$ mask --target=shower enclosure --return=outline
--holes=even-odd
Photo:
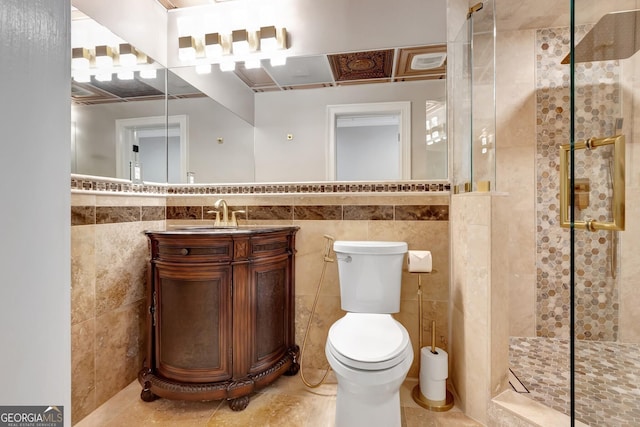
[[[566,26],[538,29],[536,39],[536,177],[536,290],[535,337],[511,337],[511,365],[526,393],[535,399],[569,416],[573,425],[578,421],[590,426],[625,426],[640,425],[640,263],[640,170],[639,127],[635,123],[640,105],[640,54],[640,1],[621,1],[574,0],[567,3],[570,19]]]
[[[450,37],[448,91],[453,190],[451,205],[452,279],[451,283],[452,369],[453,382],[467,413],[480,420],[479,402],[471,400],[486,389],[472,389],[466,369],[469,354],[480,354],[478,348],[490,348],[493,362],[496,346],[470,346],[478,335],[476,317],[481,308],[491,307],[491,317],[502,314],[502,293],[491,294],[488,305],[480,291],[492,290],[507,275],[510,332],[509,379],[514,391],[557,411],[574,425],[618,427],[640,426],[640,164],[640,104],[640,0],[575,0],[555,2],[495,0],[483,2],[483,9],[470,10],[466,22]],[[498,196],[509,197],[508,218],[495,222],[475,206],[500,208]],[[496,204],[480,204],[484,199],[477,193],[487,189],[480,181],[489,182],[492,199]],[[489,333],[499,342],[502,324],[492,324]],[[492,238],[507,235],[504,245],[495,250]],[[489,267],[479,264],[489,258]],[[570,425],[567,420],[552,425]]]

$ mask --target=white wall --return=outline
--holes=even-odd
[[[327,111],[328,105],[402,101],[411,101],[412,179],[425,179],[427,163],[425,145],[425,103],[427,99],[445,100],[445,83],[442,79],[425,81],[382,83],[374,85],[373,91],[371,87],[356,85],[294,91],[256,93],[255,132],[255,156],[256,160],[255,177],[257,182],[269,182],[322,181],[326,180],[326,163],[328,134]],[[293,140],[287,140],[287,134],[293,134]]]
[[[70,55],[70,0],[3,0],[0,9],[0,94],[0,127],[2,131],[3,154],[0,158],[0,191],[2,195],[2,207],[0,215],[0,270],[2,274],[0,286],[0,405],[63,405],[65,412],[65,425],[70,426],[71,353],[70,344],[70,195],[69,191]]]

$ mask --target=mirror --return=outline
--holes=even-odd
[[[182,156],[185,164],[175,178],[164,178],[169,182],[187,182],[189,176],[196,183],[293,182],[330,180],[324,159],[329,155],[328,138],[330,125],[327,111],[329,106],[392,102],[410,102],[410,177],[415,180],[447,179],[447,149],[444,123],[445,113],[445,80],[442,75],[432,79],[416,79],[406,78],[402,81],[361,84],[350,82],[303,89],[278,85],[277,89],[250,85],[251,73],[241,69],[223,76],[215,72],[205,76],[197,74],[192,66],[159,68],[156,81],[148,85],[162,93],[146,97],[120,98],[114,102],[90,101],[91,94],[78,101],[83,91],[88,91],[87,87],[74,83],[74,104],[72,108],[72,165],[74,173],[130,179],[128,159],[133,157],[132,145],[138,145],[135,138],[127,143],[117,129],[116,120],[139,119],[157,117],[185,117],[184,148],[175,149],[164,162],[169,162],[175,155]],[[210,87],[230,86],[222,82],[231,78],[241,82],[254,99],[251,124],[210,96]],[[439,110],[441,119],[437,126],[439,131],[430,128],[428,116]],[[148,169],[146,160],[140,156],[144,171]],[[167,141],[176,136],[164,134]],[[170,148],[166,141],[165,152]],[[129,133],[137,134],[135,129]]]

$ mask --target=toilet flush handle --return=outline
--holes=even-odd
[[[339,254],[337,257],[338,261],[342,261],[348,263],[352,262],[352,260],[351,256],[347,255],[346,257],[341,257]]]

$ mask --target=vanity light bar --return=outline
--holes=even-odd
[[[266,26],[257,31],[249,31],[245,29],[237,29],[228,34],[214,33],[207,33],[202,36],[195,36],[191,35],[179,37],[178,42],[178,56],[181,62],[200,62],[203,57],[219,64],[221,70],[228,71],[235,69],[235,62],[244,62],[246,68],[259,68],[261,59],[270,59],[273,65],[283,65],[286,61],[286,55],[283,51],[288,48],[287,39],[287,32],[285,28],[279,28],[275,26]]]

